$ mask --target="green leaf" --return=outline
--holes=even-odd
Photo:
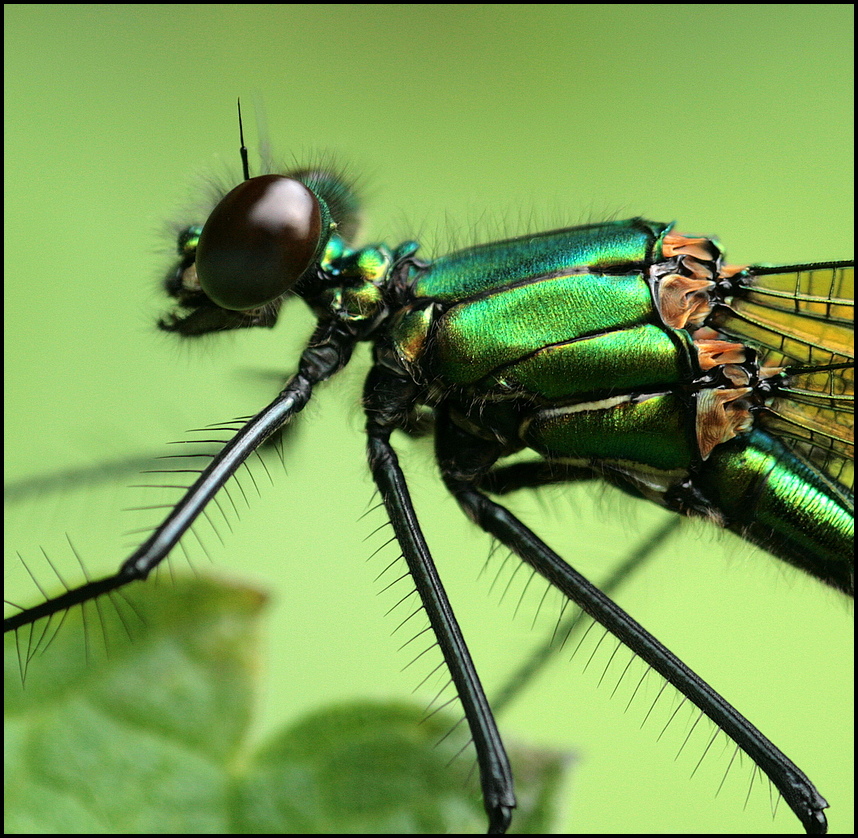
[[[196,579],[171,586],[136,585],[113,607],[108,600],[70,612],[51,641],[58,619],[6,638],[5,831],[9,833],[480,833],[486,824],[470,748],[460,754],[469,737],[458,717],[439,713],[427,718],[423,708],[403,703],[357,702],[321,709],[252,750],[249,740],[257,664],[257,628],[265,600],[257,590]],[[520,806],[513,820],[514,832],[547,833],[556,817],[556,802],[569,760],[559,753],[511,747]],[[43,647],[24,665],[35,643]]]

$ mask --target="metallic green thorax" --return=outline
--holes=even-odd
[[[755,351],[741,339],[748,329],[716,331],[704,323],[718,305],[717,284],[745,273],[723,266],[717,242],[674,234],[670,225],[635,219],[556,231],[473,247],[410,269],[407,290],[390,326],[389,362],[401,365],[419,386],[423,404],[446,406],[456,424],[473,436],[499,443],[505,455],[529,448],[551,462],[589,469],[623,489],[678,510],[710,516],[791,561],[802,563],[811,551],[819,564],[842,561],[851,554],[851,496],[825,474],[830,458],[817,469],[766,432],[754,415],[771,412],[772,388],[780,369],[764,369]]]
[[[495,436],[513,451],[526,445],[549,457],[677,475],[688,470],[697,453],[693,438],[695,405],[688,388],[702,372],[690,333],[666,325],[658,309],[650,282],[650,271],[662,261],[662,244],[671,227],[635,219],[562,231],[476,247],[438,260],[417,276],[412,291],[416,308],[405,313],[391,331],[402,363],[427,381],[430,390],[453,399],[464,428]],[[677,267],[672,264],[659,269],[666,273]]]

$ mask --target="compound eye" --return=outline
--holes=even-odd
[[[321,234],[321,213],[317,198],[302,182],[279,175],[264,175],[244,181],[228,193],[213,210],[202,230],[196,252],[196,272],[201,287],[210,299],[224,309],[242,311],[260,307],[286,293],[309,267],[317,250]]]

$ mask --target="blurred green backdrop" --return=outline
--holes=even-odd
[[[255,410],[276,390],[247,370],[291,371],[312,320],[295,305],[274,331],[181,347],[152,328],[164,306],[156,283],[171,259],[167,220],[182,221],[204,177],[237,169],[235,97],[262,102],[275,155],[291,161],[326,150],[361,177],[368,210],[364,239],[423,238],[440,248],[536,228],[642,214],[692,232],[718,234],[734,262],[840,259],[852,256],[852,6],[844,4],[736,5],[10,5],[6,5],[6,479],[42,474],[162,448],[185,430]],[[358,522],[373,493],[364,465],[359,398],[365,354],[311,405],[281,473],[214,556],[216,572],[258,582],[273,598],[262,665],[259,736],[318,705],[340,698],[408,696],[426,671],[400,670],[409,660],[374,578],[392,555],[365,561],[381,540],[363,541],[380,522],[377,515]],[[831,832],[852,833],[852,613],[842,600],[738,542],[691,523],[619,601],[745,714],[807,772],[830,802]],[[640,726],[649,701],[626,705],[582,658],[553,668],[500,722],[504,734],[575,751],[579,759],[567,805],[566,830],[577,833],[796,832],[798,825],[782,802],[774,822],[761,786],[743,811],[748,772],[744,767],[714,796],[730,756],[713,757],[709,772],[687,779],[703,748],[674,762],[677,743],[655,743],[659,725]],[[540,634],[529,627],[540,589],[512,620],[521,583],[497,606],[506,577],[488,593],[492,572],[478,579],[489,544],[465,522],[436,479],[427,446],[403,443],[404,458],[424,526],[490,694]],[[122,556],[126,478],[109,488],[31,501],[9,518],[6,597],[30,602],[36,594],[13,553],[68,555],[63,533],[71,533],[94,573],[108,572]],[[553,491],[550,503],[518,497],[513,507],[594,582],[661,519],[659,511],[592,490]],[[555,612],[546,608],[538,627],[550,626]]]

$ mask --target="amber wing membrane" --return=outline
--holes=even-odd
[[[850,263],[820,263],[777,268],[753,266],[743,272],[750,281],[750,285],[717,309],[713,325],[723,333],[754,346],[760,353],[760,365],[765,368],[787,368],[789,373],[786,383],[778,389],[778,396],[764,413],[762,424],[813,465],[851,493],[854,488],[854,265]]]

